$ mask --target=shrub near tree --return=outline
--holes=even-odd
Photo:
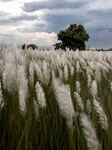
[[[22,49],[25,49],[26,46],[27,49],[32,48],[34,50],[39,48],[34,44],[30,44],[28,45],[24,44],[23,46],[22,44]]]
[[[60,31],[57,36],[58,36],[58,40],[62,40],[60,41],[62,42],[54,44],[55,48],[55,49],[59,49],[60,48],[66,50],[66,47],[70,49],[70,50],[74,50],[78,49],[81,50],[85,50],[86,48],[85,41],[88,41],[89,37],[89,35],[84,28],[83,25],[79,24],[80,25],[75,24],[71,24],[69,28],[68,26],[68,29]]]

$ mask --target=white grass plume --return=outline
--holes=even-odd
[[[74,92],[74,96],[76,100],[77,109],[81,111],[85,110],[84,109],[84,107],[82,101],[82,100],[78,92]]]
[[[25,68],[23,65],[22,66],[18,66],[17,76],[18,90],[19,98],[20,112],[24,115],[25,114],[27,110],[26,105],[26,101],[28,93],[28,81],[26,77]]]
[[[90,91],[91,89],[91,93],[94,99],[97,97],[97,82],[94,80],[93,79],[91,86]]]
[[[79,61],[77,59],[76,64],[76,71],[77,73],[81,72],[81,67]]]
[[[34,65],[32,61],[30,61],[29,68],[29,75],[30,83],[33,87],[34,83]]]
[[[44,92],[42,87],[40,83],[37,81],[35,86],[37,99],[38,101],[38,103],[41,108],[45,108],[46,106],[46,101]]]
[[[5,89],[9,92],[11,93],[17,90],[16,86],[17,88],[17,79],[16,81],[17,77],[16,71],[18,71],[16,69],[15,58],[13,54],[14,53],[9,52],[7,53],[5,53],[4,60],[3,77],[2,75],[3,86],[4,88]]]
[[[99,122],[101,126],[104,130],[107,130],[108,128],[108,124],[106,115],[101,106],[99,102],[97,102],[94,98],[93,100],[94,108],[99,118]]]
[[[91,80],[91,75],[89,74],[87,74],[87,83],[89,88],[91,86],[91,82],[92,78]]]
[[[70,89],[69,85],[66,85],[62,83],[60,79],[55,78],[53,81],[53,87],[57,102],[59,106],[61,115],[67,119],[67,123],[68,127],[72,129],[73,131],[73,118],[75,115],[74,107],[73,106],[70,93]]]
[[[64,78],[67,82],[69,76],[68,73],[68,68],[66,64],[64,67]]]
[[[96,67],[95,74],[94,73],[95,79],[96,81],[100,82],[101,80],[101,70],[100,69]]]
[[[42,72],[38,64],[36,62],[34,65],[34,68],[37,74],[38,78],[38,80],[42,81]]]
[[[52,80],[56,77],[55,72],[54,70],[51,71],[52,79]]]
[[[86,102],[86,108],[88,113],[91,113],[92,109],[91,105],[91,101],[88,99]]]
[[[84,58],[80,57],[78,58],[80,63],[82,67],[86,69],[87,68],[87,64]]]
[[[49,63],[48,65],[47,61],[43,61],[42,68],[42,81],[40,81],[44,83],[42,84],[48,85],[50,80],[50,72]]]
[[[59,76],[60,79],[63,80],[63,73],[62,69],[58,68]]]
[[[81,88],[80,83],[79,81],[76,81],[76,92],[79,93],[81,92]]]
[[[91,85],[91,80],[92,82],[91,75],[93,74],[92,70],[89,69],[89,67],[86,68],[87,81],[88,87],[92,86]]]
[[[95,129],[93,125],[88,116],[84,113],[83,112],[80,116],[80,122],[82,126],[84,136],[86,140],[87,144],[89,150],[101,150],[102,149],[97,137]]]
[[[71,66],[70,71],[71,76],[73,76],[74,72],[74,68],[75,67]]]

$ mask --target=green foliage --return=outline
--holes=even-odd
[[[84,28],[83,25],[71,24],[69,28],[68,26],[68,29],[60,31],[57,36],[58,36],[58,40],[61,40],[61,43],[58,43],[54,44],[55,48],[56,49],[57,49],[61,48],[65,50],[66,48],[66,47],[73,50],[79,49],[80,50],[85,50],[86,46],[85,45],[85,41],[88,41],[89,37],[89,35]]]
[[[22,49],[25,49],[25,45],[27,49],[32,48],[34,50],[39,48],[34,44],[30,44],[28,45],[24,44],[23,46],[22,44]]]

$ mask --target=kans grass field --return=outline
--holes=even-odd
[[[68,51],[57,50],[59,51],[52,50],[48,51],[32,50],[22,50],[15,47],[11,47],[9,48],[1,48],[0,51],[0,150],[112,150],[112,52],[83,51]]]

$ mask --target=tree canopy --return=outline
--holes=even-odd
[[[58,40],[62,40],[60,41],[62,42],[54,44],[55,48],[55,49],[59,49],[60,48],[66,50],[64,49],[68,48],[71,50],[75,50],[77,49],[82,50],[86,50],[84,49],[86,48],[85,41],[88,41],[89,37],[89,35],[84,28],[83,25],[79,24],[80,25],[75,24],[71,24],[70,27],[69,27],[65,30],[59,31],[61,32],[57,34],[58,38]]]

